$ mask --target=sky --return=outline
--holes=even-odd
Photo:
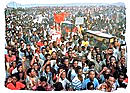
[[[72,2],[74,3],[65,2],[67,3],[61,3],[61,2],[58,4],[53,3],[51,4],[47,3],[47,4],[42,3],[38,4],[39,3],[33,4],[34,3],[27,4],[23,4],[12,1],[6,4],[8,5],[6,6],[15,8],[20,7],[25,8],[26,7],[30,7],[43,6],[52,6],[63,5],[68,6],[72,5],[70,6],[74,5],[72,6],[77,5],[75,6],[84,5],[109,5],[107,4],[119,5],[120,7],[120,5],[124,6],[125,4],[121,2],[111,3],[104,3],[106,2],[100,3],[94,3],[96,2],[90,3],[86,3],[88,2],[84,3],[80,2],[81,3],[76,2],[78,3]]]
[[[87,3],[93,2],[94,3],[99,3],[99,0],[8,0],[9,1],[7,2],[12,1],[23,4],[30,4],[30,3],[34,4],[38,3],[36,4],[42,4],[40,3],[45,4],[56,4],[63,3],[61,4],[66,3],[82,3],[80,2],[84,3],[88,2]],[[105,1],[105,3],[113,3],[120,1],[119,0],[100,0],[100,3],[104,3],[104,2]],[[122,2],[127,1],[125,0],[120,0]],[[7,0],[6,0],[6,1],[7,1]]]

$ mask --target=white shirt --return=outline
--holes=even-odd
[[[64,89],[66,89],[66,84],[70,84],[69,80],[65,78],[63,81],[60,77],[59,82],[61,82]]]

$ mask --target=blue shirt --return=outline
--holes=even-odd
[[[50,84],[53,84],[52,76],[52,72],[45,73],[45,71],[43,71],[41,75],[41,76],[45,76],[47,78],[47,82]]]
[[[40,52],[40,57],[42,60],[46,60],[45,56],[41,53]]]
[[[87,78],[87,79],[83,81],[82,88],[83,89],[87,89],[87,85],[90,81],[90,78]],[[95,77],[93,81],[94,86],[95,90],[99,85],[99,83],[97,79]]]

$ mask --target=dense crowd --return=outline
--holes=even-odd
[[[6,75],[5,86],[10,89],[15,90],[23,90],[46,91],[66,91],[89,90],[98,90],[110,92],[115,90],[118,88],[126,88],[128,83],[127,70],[127,51],[125,39],[126,21],[125,6],[115,6],[113,5],[105,6],[70,6],[66,7],[60,6],[47,7],[19,8],[14,9],[9,7],[5,9],[5,20],[6,24],[5,37],[5,67]],[[114,41],[112,42],[107,42],[103,44],[99,41],[89,36],[84,32],[88,30],[101,31],[108,34],[115,36]],[[62,26],[54,21],[54,13],[59,13],[64,12],[68,13],[64,20],[69,21],[74,25],[68,26]],[[60,42],[57,38],[52,40],[53,36],[52,31],[61,31]],[[79,25],[75,25],[76,17],[84,17],[84,24]]]

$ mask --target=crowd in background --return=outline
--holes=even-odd
[[[6,23],[5,36],[5,67],[6,75],[5,86],[10,89],[14,90],[18,90],[22,89],[26,90],[49,91],[66,91],[89,90],[100,90],[110,92],[115,90],[118,88],[126,88],[128,83],[127,70],[127,51],[125,39],[124,35],[126,30],[126,21],[125,6],[115,6],[113,5],[105,6],[100,6],[65,6],[56,6],[51,7],[43,6],[45,7],[22,8],[18,8],[16,9],[7,7],[5,10],[5,19]],[[88,30],[99,31],[115,36],[114,41],[103,44],[99,41],[89,36],[84,32]],[[62,27],[61,24],[57,24],[54,20],[54,13],[65,12],[69,14],[64,20],[69,21],[74,25],[68,29],[66,26]],[[51,32],[52,30],[57,31],[57,30],[61,31],[60,43],[57,39],[52,41],[53,36]],[[80,25],[75,25],[76,17],[84,17],[84,24]]]

